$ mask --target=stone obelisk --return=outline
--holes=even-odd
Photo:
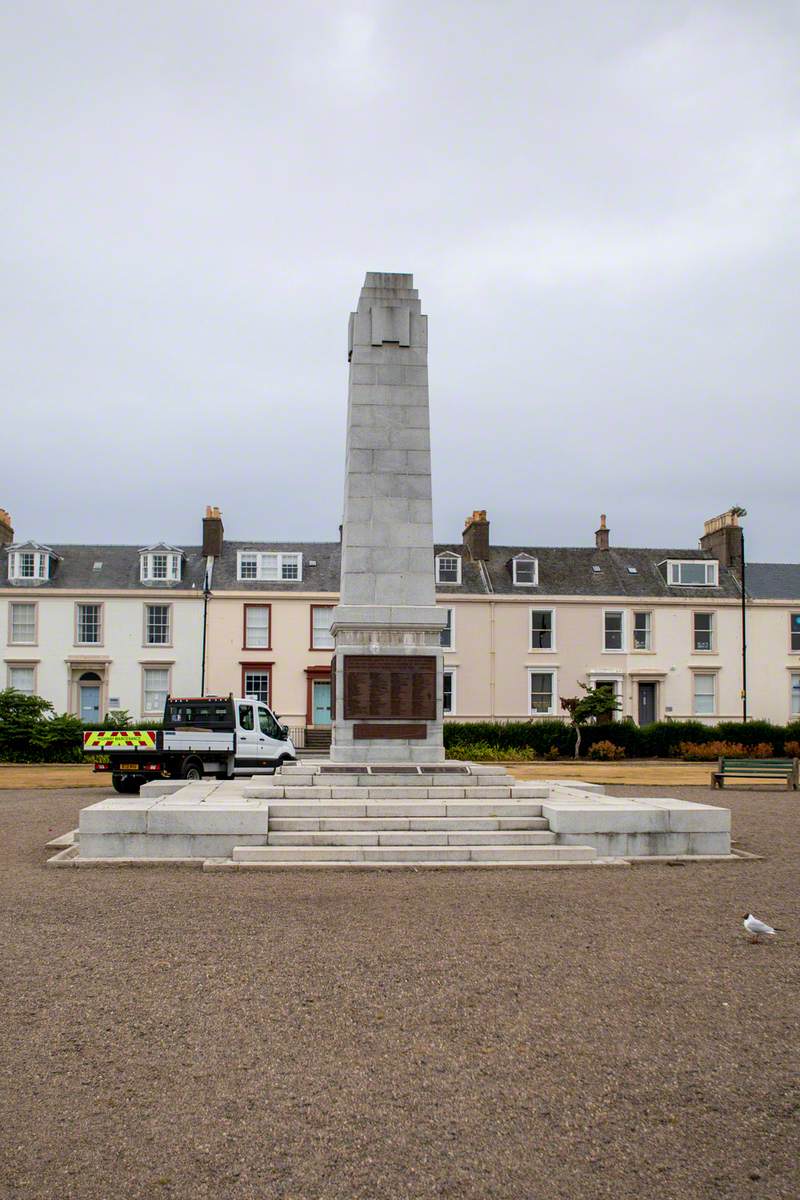
[[[368,273],[349,326],[349,387],[340,602],[332,614],[334,639],[332,761],[347,763],[418,763],[443,761],[441,632],[447,617],[435,605],[426,321],[411,274]]]

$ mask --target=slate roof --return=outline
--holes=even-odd
[[[746,584],[748,595],[757,599],[800,600],[800,564],[770,563],[746,563]]]
[[[460,543],[438,544],[434,553],[448,551],[462,556],[462,583],[458,585],[437,584],[438,594],[490,594],[524,596],[576,595],[629,598],[662,596],[688,599],[740,598],[737,578],[720,566],[719,587],[668,587],[662,565],[668,559],[708,559],[714,557],[696,549],[613,548],[604,552],[593,547],[577,548],[514,546],[492,546],[486,569],[491,585],[488,589],[479,565],[468,560]],[[283,542],[225,541],[221,557],[215,561],[212,584],[215,593],[233,590],[257,593],[338,592],[340,576],[340,544],[336,542]],[[52,564],[53,578],[39,583],[26,580],[22,586],[34,585],[46,590],[191,589],[202,591],[206,563],[200,546],[183,547],[181,581],[144,583],[140,579],[139,546],[61,545],[52,547],[62,560]],[[277,552],[303,552],[303,580],[270,581],[237,580],[237,550]],[[800,565],[748,564],[748,592],[757,597],[800,598]],[[539,559],[539,583],[536,587],[513,585],[511,560],[520,553]],[[789,572],[792,591],[787,591],[789,583],[776,583],[777,592],[755,590],[767,585],[759,583],[759,572]],[[5,569],[0,576],[0,588],[19,586],[8,582]],[[95,561],[103,564],[98,571],[93,570]]]

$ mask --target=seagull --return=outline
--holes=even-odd
[[[758,919],[753,914],[748,912],[744,917],[743,924],[746,931],[752,936],[753,940],[758,941],[760,936],[773,937],[780,929],[774,928]]]

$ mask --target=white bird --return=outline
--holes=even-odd
[[[761,936],[773,937],[780,929],[774,928],[758,919],[753,914],[748,912],[743,921],[744,928],[756,940]]]

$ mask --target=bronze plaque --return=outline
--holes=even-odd
[[[424,739],[427,735],[427,726],[423,724],[413,724],[409,723],[386,725],[367,723],[355,723],[353,727],[353,736],[355,740],[380,739],[388,738],[395,739]]]
[[[347,655],[344,659],[344,719],[436,720],[436,656]]]

